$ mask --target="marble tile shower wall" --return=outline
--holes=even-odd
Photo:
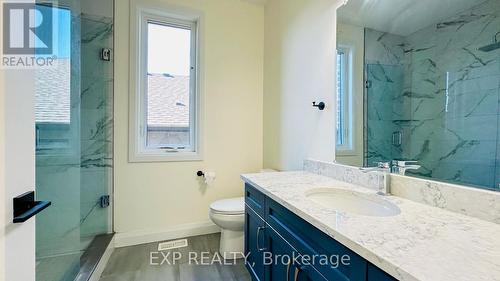
[[[374,105],[368,104],[368,108],[379,107],[386,111],[392,110],[392,116],[387,117],[393,124],[391,129],[398,128],[403,132],[403,145],[399,147],[390,143],[384,146],[375,141],[378,146],[371,154],[383,154],[418,160],[423,166],[415,175],[491,188],[499,188],[500,174],[499,152],[500,84],[500,50],[489,52],[478,51],[479,47],[490,44],[494,35],[500,31],[500,1],[491,0],[443,21],[423,29],[403,38],[402,42],[391,39],[392,35],[371,30],[366,30],[366,47],[378,49],[375,57],[366,57],[367,69],[373,68],[371,64],[378,58],[394,57],[390,67],[403,65],[403,90],[398,93],[391,93],[390,97],[395,101],[391,108],[382,101]],[[389,67],[384,66],[385,73],[390,73]],[[383,84],[394,83],[389,78]],[[400,156],[393,152],[400,151]]]
[[[72,50],[71,73],[72,78],[71,95],[71,126],[76,129],[74,144],[71,150],[71,158],[51,151],[44,155],[37,155],[37,188],[39,197],[54,202],[51,207],[37,217],[37,250],[37,256],[41,257],[79,251],[86,248],[94,235],[108,232],[110,228],[109,214],[111,208],[101,208],[99,204],[100,196],[110,194],[112,185],[112,177],[113,153],[112,149],[113,125],[113,63],[100,60],[100,48],[111,48],[113,41],[113,18],[82,14],[73,18],[72,39]]]
[[[500,1],[492,0],[461,13],[440,23],[419,31],[407,37],[406,54],[411,58],[408,69],[412,86],[410,94],[407,98],[411,100],[411,110],[414,122],[411,127],[412,142],[408,157],[419,159],[425,165],[421,175],[489,187],[498,187],[500,177],[496,170],[497,163],[499,103],[500,75],[500,49],[488,53],[477,50],[482,46],[491,44],[493,36],[500,31]]]

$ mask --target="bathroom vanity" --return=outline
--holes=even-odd
[[[265,280],[282,281],[295,280],[311,280],[315,281],[326,280],[356,280],[363,281],[370,280],[377,281],[396,280],[326,234],[265,195],[250,184],[245,184],[245,252],[248,256],[247,261],[247,266],[254,280]],[[283,255],[290,258],[282,259]],[[319,261],[323,256],[323,262]],[[312,258],[316,257],[315,263]],[[292,257],[296,257],[295,262]]]
[[[500,241],[496,238],[500,232],[500,225],[445,210],[414,202],[404,198],[388,195],[382,196],[365,187],[306,171],[258,174],[246,174],[241,176],[245,183],[245,252],[248,256],[247,267],[254,281],[339,280],[365,281],[406,280],[469,280],[500,280]],[[372,200],[374,213],[370,214],[350,203],[342,207],[345,211],[340,210],[334,206],[328,207],[328,201],[323,202],[312,196],[318,191],[336,197],[357,198],[363,200]],[[321,256],[336,257],[339,263],[312,262],[312,258]],[[377,212],[378,206],[384,206],[385,212]],[[290,260],[281,256],[298,257]],[[347,256],[348,263],[340,262]],[[359,206],[366,206],[368,201]]]

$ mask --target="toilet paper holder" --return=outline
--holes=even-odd
[[[203,177],[203,182],[207,185],[212,185],[214,182],[216,178],[215,172],[207,172],[199,171],[196,173],[198,177]]]

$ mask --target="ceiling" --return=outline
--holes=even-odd
[[[340,22],[366,27],[399,35],[406,36],[411,34],[432,24],[435,24],[485,1],[486,0],[349,0],[345,6],[338,9],[338,17]]]

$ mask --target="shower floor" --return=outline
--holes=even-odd
[[[80,267],[80,258],[83,254],[83,250],[82,252],[73,253],[62,255],[46,257],[41,258],[37,260],[36,267],[36,281],[73,281],[78,272]]]
[[[107,247],[113,236],[112,234],[104,234],[90,237],[82,238],[80,242],[80,251],[38,258],[36,262],[36,281],[76,281],[87,280],[93,271]]]

